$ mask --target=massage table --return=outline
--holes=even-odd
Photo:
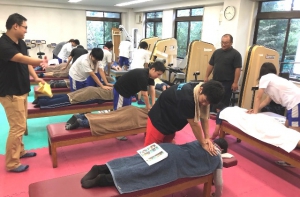
[[[141,128],[129,130],[108,134],[107,134],[100,136],[93,136],[90,129],[88,128],[80,128],[73,130],[66,130],[65,128],[65,124],[67,123],[58,123],[54,124],[50,124],[47,126],[49,149],[49,153],[51,156],[53,169],[57,167],[57,148],[72,145],[102,140],[119,137],[120,136],[126,136],[135,134],[144,133],[146,132],[146,128]]]
[[[295,149],[291,152],[289,153],[280,148],[274,146],[263,142],[245,133],[236,127],[232,125],[226,121],[222,121],[221,126],[220,138],[224,138],[225,137],[225,133],[227,133],[238,138],[239,139],[255,147],[272,155],[273,156],[278,158],[290,164],[295,167],[300,168],[300,149]]]
[[[54,95],[61,94],[65,94],[70,93],[70,88],[66,87],[68,88],[51,88],[52,94]],[[38,91],[37,91],[39,87],[40,86],[34,86],[34,97],[35,99],[40,96],[46,96],[46,95]]]
[[[55,116],[62,115],[80,113],[86,113],[94,111],[110,110],[113,109],[113,102],[105,102],[101,104],[93,103],[95,104],[86,104],[82,105],[78,104],[69,106],[51,109],[46,109],[34,108],[34,104],[30,103],[29,102],[27,106],[28,108],[28,114],[27,119],[34,118],[46,117],[51,116]],[[26,135],[28,135],[28,129],[26,129],[25,134]]]
[[[59,80],[70,79],[66,77],[66,78],[51,77],[43,77],[42,79],[47,82],[49,82],[51,80]],[[31,75],[30,78],[30,85],[36,85],[40,82],[36,82],[32,77]]]
[[[179,179],[170,183],[152,188],[142,190],[125,194],[120,194],[114,186],[104,187],[99,187],[88,189],[83,189],[80,184],[80,180],[87,172],[76,174],[33,183],[29,185],[29,197],[60,197],[64,196],[81,197],[92,197],[96,196],[107,197],[160,197],[182,191],[189,188],[197,186],[200,184],[204,184],[203,192],[201,196],[206,197],[210,197],[213,175],[209,174],[205,176],[200,177],[186,178]],[[223,167],[228,168],[237,165],[237,161],[235,157],[228,159],[223,159]]]

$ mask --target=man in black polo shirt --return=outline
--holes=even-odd
[[[82,55],[85,54],[89,53],[88,52],[82,45],[78,45],[77,48],[75,48],[72,50],[67,62],[66,68],[67,68],[71,61],[71,59],[73,64],[77,59],[78,58]]]
[[[148,68],[144,68],[131,70],[118,79],[114,86],[113,93],[114,91],[114,110],[124,106],[131,105],[131,97],[140,91],[141,91],[143,97],[145,102],[146,107],[149,111],[151,108],[149,101],[147,88],[149,85],[149,90],[152,101],[152,106],[155,102],[155,95],[154,80],[160,76],[165,72],[165,65],[161,62],[155,62]]]
[[[22,141],[22,137],[26,129],[27,105],[27,97],[30,90],[30,85],[29,74],[36,80],[34,81],[45,83],[42,79],[38,78],[32,66],[30,65],[46,65],[48,61],[45,55],[44,59],[32,58],[28,56],[26,44],[23,40],[26,32],[27,32],[27,19],[21,15],[17,13],[10,15],[6,22],[6,27],[7,31],[0,39],[0,102],[5,110],[10,127],[6,145],[6,169],[11,172],[23,172],[30,166],[21,164],[20,158],[32,157],[37,154],[33,152],[26,152]]]
[[[232,92],[238,90],[238,82],[240,75],[242,64],[242,59],[241,55],[237,50],[232,47],[233,38],[230,34],[226,34],[222,36],[221,44],[222,48],[215,50],[209,62],[204,81],[208,81],[208,78],[213,70],[213,79],[217,81],[221,82],[225,89],[225,93],[224,97],[221,101],[227,106],[229,106]]]

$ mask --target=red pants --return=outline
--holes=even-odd
[[[163,143],[171,143],[175,136],[175,134],[168,135],[164,135],[153,126],[151,121],[149,117],[148,118],[147,122],[146,135],[144,145],[145,146],[147,146],[153,143],[158,143],[156,144]]]

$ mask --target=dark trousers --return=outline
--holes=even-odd
[[[230,106],[230,102],[232,94],[232,89],[231,89],[233,82],[234,81],[220,81],[218,82],[222,83],[223,87],[224,87],[225,91],[223,98],[221,101],[225,106]],[[214,106],[215,105],[211,105],[211,107],[210,111],[212,112],[216,112],[216,110]]]

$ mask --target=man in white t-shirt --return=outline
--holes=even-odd
[[[112,88],[108,86],[104,86],[96,75],[95,73],[97,73],[99,67],[101,67],[100,62],[103,58],[103,50],[99,48],[94,48],[90,53],[80,56],[73,64],[69,71],[70,87],[71,91],[73,91],[86,87],[87,85],[86,79],[90,76],[95,82],[99,87],[106,89],[112,89]],[[105,79],[105,74],[104,77]]]
[[[103,58],[101,62],[101,64],[103,67],[105,71],[107,76],[110,76],[110,72],[112,61],[112,54],[111,52],[113,48],[113,45],[111,41],[108,42],[107,41],[103,48],[103,52],[104,54]]]
[[[130,66],[130,70],[138,68],[148,68],[148,64],[150,60],[150,54],[148,50],[147,51],[148,46],[147,42],[144,41],[139,44],[139,49],[137,49],[134,53],[134,57]]]
[[[62,48],[58,54],[57,57],[63,62],[67,61],[67,60],[70,55],[72,50],[77,47],[80,43],[79,40],[75,39],[76,40],[71,39],[68,43],[64,44]]]
[[[129,61],[130,53],[132,50],[132,44],[129,39],[128,37],[125,41],[121,41],[121,42],[119,46],[119,63],[120,67],[123,67],[124,66],[123,70],[128,70],[129,65]]]

